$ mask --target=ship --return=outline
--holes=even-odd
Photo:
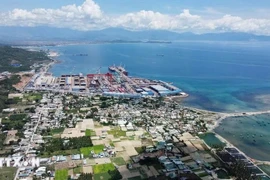
[[[126,71],[124,67],[120,66],[118,66],[117,69],[125,75],[128,76],[128,72]]]
[[[107,69],[109,69],[109,71],[114,72],[116,71],[116,67],[115,66],[111,66]]]

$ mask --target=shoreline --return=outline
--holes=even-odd
[[[221,112],[217,112],[203,109],[195,108],[196,107],[182,106],[184,107],[193,110],[201,112],[213,114],[218,116],[218,118],[213,121],[214,123],[213,125],[209,125],[208,127],[208,131],[214,133],[218,139],[226,143],[228,147],[233,147],[235,148],[249,159],[255,164],[266,164],[270,165],[270,161],[263,161],[255,159],[252,158],[248,156],[238,148],[235,146],[233,144],[223,137],[215,132],[214,131],[214,129],[218,127],[222,122],[224,120],[227,118],[234,117],[251,116],[263,114],[270,114],[270,110],[261,111],[247,112],[229,113]],[[45,72],[48,72],[52,67],[54,65],[63,61],[59,60],[54,59],[58,57],[59,57],[59,53],[54,51],[50,51],[48,56],[52,61],[44,67],[45,69],[44,73]],[[189,96],[187,93],[186,96],[184,96],[170,97],[169,100],[176,101],[177,103],[177,100],[174,100],[179,98],[181,99]]]
[[[247,155],[237,147],[234,145],[228,140],[214,131],[214,129],[218,127],[222,122],[224,120],[231,117],[237,117],[252,116],[264,114],[270,114],[270,110],[265,110],[267,111],[248,112],[236,113],[216,113],[219,117],[219,118],[215,120],[214,125],[210,126],[209,125],[208,131],[215,134],[216,137],[221,141],[225,143],[227,147],[233,147],[235,148],[250,160],[256,165],[261,164],[265,164],[270,165],[270,161],[264,161],[256,159],[253,158]],[[259,166],[258,168],[260,169]]]

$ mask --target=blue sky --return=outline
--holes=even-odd
[[[256,16],[264,16],[267,14],[255,14],[256,12],[267,11],[270,7],[270,0],[207,0],[95,0],[95,2],[101,6],[103,11],[110,14],[118,14],[131,12],[143,10],[149,10],[156,11],[164,13],[178,13],[182,9],[189,9],[192,11],[197,12],[201,14],[207,13],[207,9],[215,9],[215,10],[225,14],[244,15],[249,17]],[[0,11],[9,11],[13,9],[18,8],[30,10],[36,8],[50,8],[55,9],[65,5],[72,4],[81,5],[85,0],[0,0]]]
[[[178,0],[0,0],[0,26],[46,26],[65,27],[84,31],[89,30],[106,28],[111,27],[119,27],[138,30],[147,29],[160,29],[181,32],[193,32],[197,33],[212,32],[222,32],[231,31],[244,32],[258,34],[270,35],[270,0]]]

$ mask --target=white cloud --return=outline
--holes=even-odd
[[[225,32],[229,31],[240,32],[244,32],[258,34],[270,35],[270,19],[263,19],[253,18],[245,19],[237,16],[225,15],[220,17],[212,17],[210,18],[192,14],[188,9],[184,9],[180,14],[175,15],[163,14],[159,12],[149,11],[141,10],[143,11],[129,13],[113,17],[103,13],[99,5],[92,0],[86,0],[82,5],[76,6],[76,4],[64,6],[58,9],[47,9],[39,8],[29,11],[22,9],[17,9],[7,12],[0,13],[0,26],[34,26],[45,25],[57,27],[65,27],[73,29],[82,30],[86,31],[87,30],[100,29],[108,27],[123,27],[129,29],[139,30],[146,29],[158,29],[169,30],[179,32],[189,31],[197,33],[210,32]],[[217,12],[211,7],[210,12]],[[216,16],[220,16],[222,14],[216,13]]]

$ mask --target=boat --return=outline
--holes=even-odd
[[[126,71],[124,67],[120,66],[118,66],[117,69],[125,75],[128,76],[128,72]]]
[[[111,66],[107,69],[109,69],[109,71],[114,72],[116,71],[116,67],[115,66]]]

